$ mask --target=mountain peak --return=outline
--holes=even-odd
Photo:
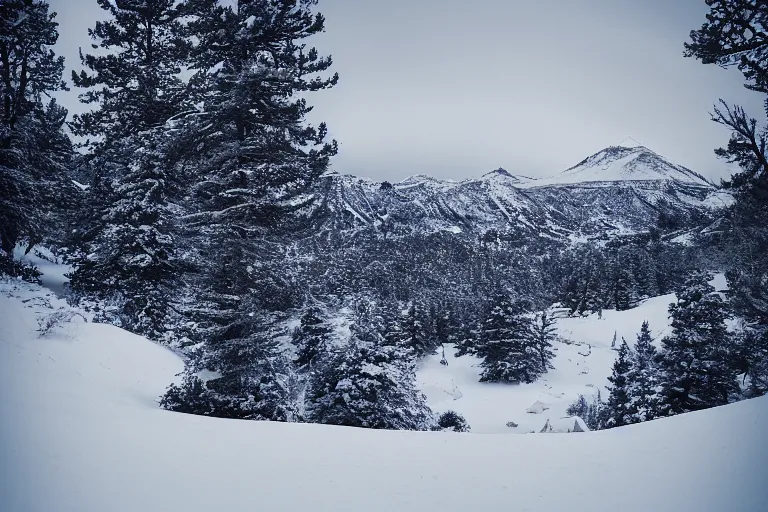
[[[630,136],[627,136],[626,138],[621,141],[618,145],[619,147],[632,148],[641,147],[645,147],[645,146],[634,138]]]
[[[702,176],[686,168],[673,163],[646,147],[641,145],[629,136],[621,145],[608,147],[588,157],[576,165],[556,175],[538,180],[528,184],[535,187],[558,185],[572,185],[582,183],[590,183],[632,181],[674,181],[697,186],[710,188],[714,186]]]
[[[500,167],[496,169],[486,173],[479,179],[483,181],[495,178],[499,178],[509,182],[515,185],[518,185],[534,181],[534,179],[526,176],[519,175],[515,175],[503,168]]]

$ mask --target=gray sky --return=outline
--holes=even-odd
[[[393,0],[320,0],[319,9],[327,18],[326,32],[312,40],[322,54],[331,54],[341,78],[337,88],[315,94],[309,101],[316,106],[311,119],[327,121],[331,135],[341,143],[332,167],[339,172],[393,181],[418,173],[461,180],[501,166],[518,175],[543,176],[564,170],[591,154],[631,136],[653,150],[716,181],[727,175],[724,164],[714,157],[713,148],[726,144],[729,131],[709,121],[709,112],[719,97],[742,105],[755,116],[763,114],[761,96],[743,88],[742,74],[681,57],[690,30],[700,26],[708,9],[702,0]],[[78,47],[90,48],[87,28],[104,15],[94,0],[49,0],[61,26],[57,51],[67,59],[68,70],[79,67]],[[58,97],[71,113],[81,111],[75,89]]]

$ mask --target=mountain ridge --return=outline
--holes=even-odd
[[[613,146],[603,149],[553,177],[533,178],[512,173],[501,167],[480,176],[459,181],[445,180],[422,174],[412,175],[398,182],[378,181],[347,174],[327,173],[315,191],[322,205],[314,212],[322,217],[325,228],[344,231],[371,228],[385,232],[389,236],[416,232],[431,233],[447,231],[456,234],[482,233],[492,229],[527,235],[544,236],[565,239],[577,234],[594,235],[641,232],[656,224],[661,215],[687,217],[713,211],[729,203],[723,191],[696,172],[673,163],[644,146],[638,145],[633,147]]]

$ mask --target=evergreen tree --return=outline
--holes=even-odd
[[[451,431],[456,432],[470,432],[471,429],[465,418],[460,414],[454,411],[450,410],[439,415],[436,424],[432,429],[435,430]]]
[[[630,423],[629,415],[630,411],[630,383],[629,376],[632,366],[632,355],[629,346],[623,339],[618,352],[617,358],[613,365],[612,374],[608,379],[612,386],[608,386],[610,394],[605,406],[605,427],[608,428],[622,426]]]
[[[270,335],[268,326],[260,316],[238,315],[238,321],[208,330],[209,340],[203,351],[199,352],[186,371],[181,386],[170,386],[161,404],[170,410],[227,418],[281,421],[295,421],[297,417],[297,405],[291,399],[293,392],[290,388],[291,379],[289,364],[277,341]],[[203,371],[212,372],[216,376],[203,382],[198,375]]]
[[[632,271],[630,254],[626,248],[622,247],[618,252],[613,263],[613,300],[614,306],[617,311],[629,310],[637,304],[637,296],[636,285]]]
[[[636,253],[633,266],[633,274],[638,298],[649,298],[659,295],[659,289],[657,281],[657,269],[651,257],[646,250],[641,250]]]
[[[658,400],[656,388],[658,384],[658,371],[656,363],[657,353],[653,344],[648,322],[644,320],[632,354],[631,368],[628,374],[630,404],[626,415],[627,423],[636,423],[654,419],[658,409]]]
[[[416,358],[420,359],[435,352],[436,346],[434,343],[434,337],[430,335],[428,324],[428,318],[423,314],[423,310],[416,302],[412,302],[405,316],[403,317],[401,330],[402,334],[402,345],[410,349]]]
[[[326,80],[318,76],[332,65],[330,59],[319,57],[315,48],[309,48],[301,41],[323,30],[324,18],[309,11],[314,2],[280,2],[267,0],[239,1],[230,6],[215,0],[190,0],[183,11],[189,21],[187,33],[195,42],[190,52],[190,66],[195,73],[190,89],[198,110],[179,122],[179,146],[193,149],[183,163],[196,179],[186,207],[192,211],[183,218],[183,226],[199,267],[209,267],[224,252],[243,254],[242,264],[232,268],[236,279],[250,283],[254,299],[261,298],[262,307],[282,310],[297,306],[302,296],[287,279],[285,252],[281,251],[286,239],[306,222],[301,213],[312,198],[304,193],[326,169],[329,159],[336,151],[336,143],[324,143],[326,132],[324,124],[314,128],[306,123],[305,118],[310,109],[303,93],[329,88],[336,83],[336,75]],[[209,296],[208,313],[215,317],[228,310],[228,297]],[[193,279],[197,288],[212,289],[217,285],[207,272]]]
[[[662,340],[662,351],[660,355],[661,383],[661,415],[670,415],[712,407],[729,403],[739,392],[734,361],[734,344],[731,335],[726,331],[725,320],[727,316],[724,302],[708,282],[712,276],[700,273],[693,273],[682,290],[677,294],[678,302],[670,305],[669,312],[672,319],[672,333]]]
[[[749,398],[765,395],[768,391],[768,329],[763,329],[747,326],[739,338],[738,349],[739,371],[744,374],[744,381],[749,380],[745,390],[745,396]]]
[[[470,354],[472,355],[476,355],[479,343],[481,326],[471,321],[466,321],[460,326],[456,341],[456,348],[455,357],[459,357]]]
[[[79,251],[73,259],[76,269],[71,276],[70,287],[75,292],[74,299],[94,300],[112,305],[115,311],[111,317],[103,314],[96,317],[157,340],[167,338],[170,318],[174,316],[173,307],[176,280],[187,265],[177,257],[175,217],[179,209],[169,199],[178,186],[174,181],[165,155],[168,139],[164,133],[154,132],[113,142],[107,157],[100,156],[93,160],[109,173],[109,169],[114,169],[119,178],[94,181],[88,197],[99,196],[100,201],[88,207],[75,234],[75,244]]]
[[[744,85],[749,89],[768,95],[768,38],[764,37],[768,29],[768,6],[764,2],[751,0],[711,0],[706,3],[710,9],[706,21],[700,29],[690,33],[691,41],[685,43],[685,56],[697,58],[706,64],[716,64],[723,67],[737,66],[748,82]],[[765,106],[768,113],[768,98]]]
[[[301,324],[293,334],[293,342],[296,348],[296,356],[295,363],[299,368],[312,367],[320,357],[329,350],[329,341],[331,330],[323,320],[320,315],[319,309],[315,307],[310,307],[301,318]]]
[[[749,394],[762,394],[768,390],[766,383],[768,324],[768,259],[764,256],[768,250],[768,153],[768,127],[746,113],[743,108],[729,105],[722,99],[714,111],[713,121],[726,126],[732,131],[727,147],[714,151],[720,157],[739,166],[741,171],[724,184],[733,191],[736,200],[724,219],[724,239],[729,250],[730,269],[726,275],[729,286],[730,304],[735,314],[746,321],[740,358],[740,368],[750,380]],[[768,114],[768,40],[765,36],[768,25],[768,7],[765,3],[745,0],[714,0],[708,3],[710,11],[701,29],[691,32],[691,41],[685,44],[685,56],[697,58],[706,64],[717,64],[723,67],[737,67],[746,79],[745,87],[762,94]]]
[[[87,90],[80,95],[82,103],[97,105],[94,110],[73,116],[72,128],[76,135],[95,138],[94,144],[107,147],[114,141],[159,127],[172,117],[189,108],[186,86],[178,76],[186,60],[189,44],[183,33],[182,17],[184,13],[176,0],[97,0],[98,5],[109,15],[109,19],[97,22],[89,34],[97,46],[108,51],[96,54],[81,54],[81,63],[87,70],[71,73],[74,85]]]
[[[316,50],[299,42],[324,30],[324,17],[310,12],[312,1],[288,2],[265,0],[239,0],[233,5],[224,5],[216,0],[189,0],[186,13],[191,17],[189,33],[197,42],[191,50],[191,68],[196,71],[192,81],[192,91],[201,104],[201,111],[190,119],[187,133],[201,158],[197,167],[202,174],[197,194],[201,200],[193,224],[205,233],[228,226],[236,227],[233,235],[242,237],[253,233],[256,227],[274,227],[287,221],[285,214],[302,206],[306,201],[294,202],[327,167],[329,158],[336,153],[336,143],[324,143],[327,130],[324,123],[315,128],[304,121],[311,108],[301,94],[331,87],[337,83],[337,75],[327,79],[318,76],[331,66],[331,58],[321,58]]]
[[[155,339],[170,341],[172,325],[180,317],[172,304],[178,301],[179,277],[190,267],[178,255],[179,248],[177,220],[184,211],[178,202],[185,192],[175,157],[176,132],[165,125],[166,121],[189,108],[185,85],[178,77],[187,54],[188,44],[182,34],[182,12],[173,0],[128,0],[117,2],[97,0],[111,18],[97,23],[88,33],[106,53],[81,55],[82,64],[88,69],[73,74],[74,85],[86,89],[80,96],[81,102],[97,106],[94,110],[73,117],[72,128],[77,135],[96,138],[87,144],[92,149],[87,162],[93,171],[93,180],[87,194],[87,206],[80,217],[72,241],[76,251],[70,285],[75,293],[73,300],[108,303],[112,312],[102,312],[96,318],[118,324],[128,329]]]
[[[330,355],[326,362],[311,376],[306,393],[307,418],[310,422],[380,429],[413,430],[428,430],[433,422],[425,397],[416,388],[414,363],[404,349],[384,344],[382,336],[375,330],[359,322],[352,326],[353,336],[348,346]]]
[[[499,296],[494,306],[483,323],[476,352],[479,357],[483,358],[480,382],[531,383],[545,372],[540,354],[533,320],[526,315],[525,304],[520,301],[514,303],[504,296]]]
[[[66,176],[72,153],[71,144],[62,130],[67,111],[53,102],[44,105],[42,97],[67,87],[61,78],[64,64],[63,57],[57,57],[52,49],[58,38],[58,25],[46,2],[38,0],[7,0],[0,3],[0,78],[2,82],[0,126],[0,258],[10,258],[15,245],[23,238],[29,239],[28,251],[34,244],[51,235],[51,220],[66,204],[74,191]]]
[[[535,344],[541,360],[541,367],[544,372],[555,367],[550,363],[554,356],[553,347],[553,343],[557,338],[557,334],[554,319],[548,316],[546,311],[542,311],[542,313],[536,317],[536,323],[534,324]]]

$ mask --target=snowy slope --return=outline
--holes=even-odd
[[[418,373],[419,382],[431,408],[435,411],[441,412],[452,409],[464,415],[474,433],[496,433],[503,434],[539,432],[547,421],[555,428],[558,424],[564,429],[573,427],[573,420],[566,420],[566,409],[581,393],[589,398],[600,388],[603,398],[607,397],[606,387],[617,352],[610,348],[615,332],[617,336],[617,348],[623,336],[632,347],[643,321],[648,320],[657,344],[670,327],[666,309],[676,296],[670,294],[649,299],[636,308],[626,311],[604,310],[600,320],[596,314],[583,318],[560,318],[556,325],[558,334],[563,341],[555,344],[555,357],[552,362],[554,369],[532,384],[511,385],[482,383],[478,382],[481,371],[480,360],[472,356],[454,357],[455,348],[446,344],[447,367],[440,364],[441,354],[432,356],[424,361]],[[526,412],[536,402],[543,403],[547,410],[534,414]],[[515,429],[505,426],[510,421],[519,424]]]
[[[482,233],[490,229],[517,230],[520,234],[568,239],[573,232],[593,234],[640,232],[656,222],[661,207],[669,213],[686,214],[695,210],[706,211],[727,206],[732,199],[728,193],[720,190],[697,173],[668,161],[648,148],[638,145],[633,147],[613,146],[588,157],[574,167],[548,178],[535,179],[513,174],[500,168],[476,178],[458,182],[441,180],[423,175],[415,175],[393,184],[331,173],[317,186],[316,195],[320,200],[316,213],[325,228],[344,231],[372,228],[385,231],[390,235],[447,231],[467,233]]]
[[[421,388],[427,397],[430,407],[437,412],[455,410],[463,415],[475,433],[520,434],[540,431],[548,420],[555,430],[573,429],[573,419],[567,418],[566,410],[581,394],[590,399],[600,389],[604,400],[608,397],[607,385],[617,353],[611,346],[615,334],[617,350],[623,337],[632,348],[643,322],[647,320],[656,346],[660,348],[660,340],[670,331],[669,304],[676,301],[674,293],[646,300],[637,307],[626,311],[604,310],[600,319],[596,313],[586,317],[562,318],[556,319],[556,330],[561,341],[555,344],[554,368],[534,383],[517,385],[479,383],[481,359],[471,356],[454,357],[455,347],[446,344],[447,367],[440,364],[441,354],[436,354],[424,360],[417,374]],[[727,283],[723,274],[715,274],[711,283],[717,291],[727,289]],[[547,409],[536,413],[526,412],[537,402]],[[519,426],[511,428],[506,425],[511,421]]]
[[[575,166],[568,169],[557,175],[537,180],[529,181],[521,186],[535,187],[598,182],[644,181],[671,180],[691,185],[714,189],[713,185],[700,175],[684,167],[671,163],[656,153],[643,146],[626,147],[622,146],[611,146],[587,158]]]
[[[758,511],[766,504],[764,431],[768,423],[768,397],[711,410],[608,431],[579,434],[514,436],[378,431],[310,425],[226,420],[177,414],[158,409],[154,401],[183,365],[178,357],[165,349],[114,327],[73,321],[40,339],[36,320],[66,306],[43,288],[8,280],[0,282],[0,453],[0,511],[50,512],[266,510],[273,511],[466,511],[470,510],[601,511]]]

